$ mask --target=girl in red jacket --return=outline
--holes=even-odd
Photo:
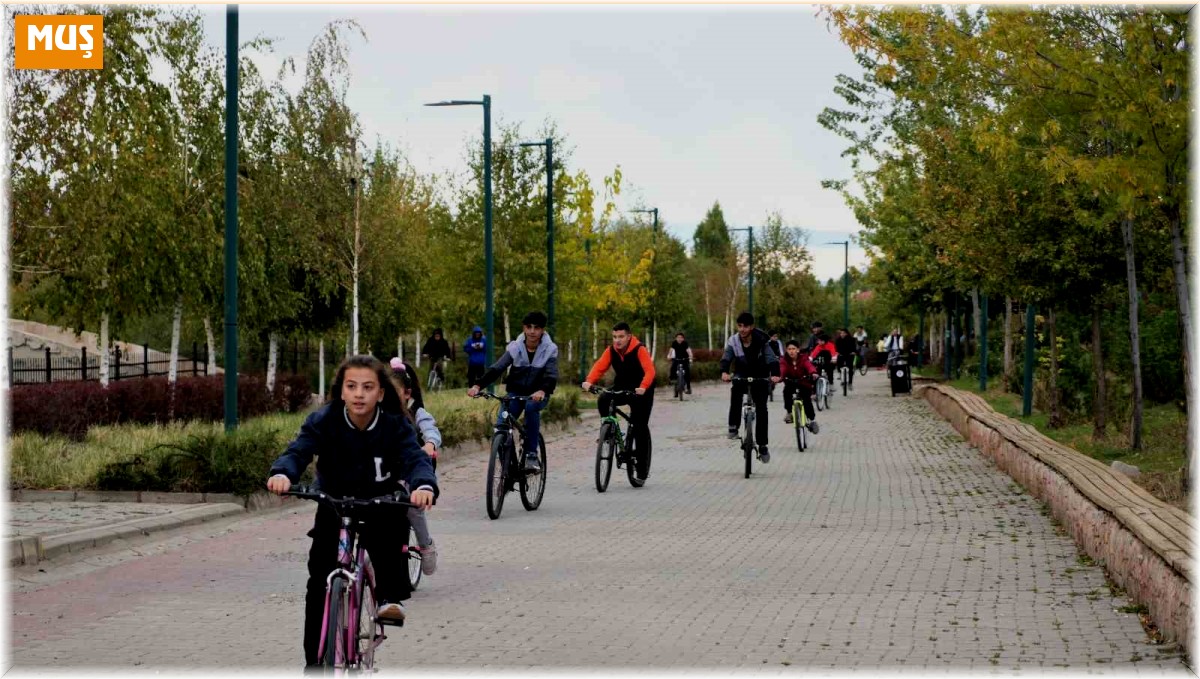
[[[797,396],[801,398],[808,422],[807,428],[815,435],[820,431],[815,419],[815,410],[811,399],[817,372],[816,368],[809,358],[801,350],[800,344],[796,339],[788,340],[784,356],[780,362],[781,377],[785,380],[784,396],[785,424],[793,423],[792,411],[793,399]]]

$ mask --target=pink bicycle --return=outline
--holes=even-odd
[[[403,500],[408,496],[404,491],[369,499],[346,498],[338,499],[297,484],[284,494],[317,501],[334,509],[341,521],[338,552],[338,565],[328,576],[318,657],[325,668],[370,671],[373,667],[375,651],[386,637],[379,629],[380,625],[402,626],[403,622],[384,621],[377,617],[378,603],[374,570],[368,552],[357,540],[359,520],[355,513],[362,508],[381,505],[415,506]]]

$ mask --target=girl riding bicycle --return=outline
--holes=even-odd
[[[798,340],[788,340],[784,358],[780,362],[781,377],[785,380],[784,398],[785,424],[793,424],[792,407],[794,397],[801,398],[808,424],[808,428],[814,435],[820,431],[815,419],[815,409],[812,401],[813,385],[817,375],[817,369],[808,356],[803,353]],[[794,379],[799,384],[789,382]]]
[[[417,444],[417,435],[385,365],[370,355],[347,357],[338,367],[327,404],[308,416],[296,437],[272,466],[266,486],[271,492],[285,493],[317,456],[315,485],[329,496],[367,498],[389,494],[400,489],[402,480],[413,490],[408,501],[423,508],[431,506],[438,493],[437,478],[429,457]],[[401,621],[406,613],[401,601],[408,599],[412,588],[406,575],[402,544],[394,538],[397,525],[407,530],[405,513],[395,506],[382,505],[372,511],[359,534],[376,567],[379,619]],[[327,576],[337,565],[340,520],[335,511],[320,504],[309,536],[313,539],[309,554],[303,646],[307,665],[317,664]]]
[[[429,457],[435,470],[438,454],[442,444],[442,438],[434,418],[424,407],[419,377],[411,364],[406,364],[398,357],[393,357],[390,362],[393,377],[397,380],[397,388],[407,412],[418,431],[418,442]],[[431,575],[436,571],[438,551],[430,534],[426,512],[410,507],[407,512],[408,519],[416,534],[421,552],[421,570],[426,575]]]

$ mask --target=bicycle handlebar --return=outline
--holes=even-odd
[[[588,391],[593,394],[609,394],[615,396],[637,396],[636,391],[626,390],[614,390],[592,385]]]
[[[298,484],[281,494],[327,503],[338,509],[350,507],[361,507],[381,505],[396,505],[408,507],[419,507],[402,499],[410,496],[405,490],[398,490],[389,495],[366,499],[362,499],[351,497],[336,498],[323,492],[303,485]]]
[[[497,396],[485,391],[480,391],[477,395],[471,398],[479,398],[492,399],[502,401],[527,401],[533,398],[530,396],[523,396],[511,394],[506,394],[503,396]]]
[[[732,376],[730,380],[732,382],[744,382],[749,383],[756,382],[764,382],[771,381],[771,377],[744,377]]]

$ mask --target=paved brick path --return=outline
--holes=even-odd
[[[616,470],[608,493],[597,494],[592,484],[595,421],[550,444],[550,481],[542,509],[528,514],[511,495],[500,520],[488,521],[483,506],[484,456],[459,460],[442,470],[443,499],[430,522],[442,551],[442,566],[410,600],[410,625],[394,634],[380,652],[380,665],[495,670],[517,667],[618,669],[700,667],[749,669],[906,667],[1009,670],[1066,667],[1096,672],[1183,673],[1182,660],[1149,644],[1135,615],[1117,611],[1129,602],[1112,596],[1098,567],[1080,562],[1072,543],[1009,478],[989,465],[919,400],[888,396],[883,375],[872,372],[849,399],[835,396],[833,412],[818,415],[824,429],[809,452],[797,454],[778,402],[772,404],[772,461],[745,481],[735,443],[723,440],[727,387],[705,386],[685,405],[660,395],[654,413],[655,460],[647,487],[634,490]],[[196,530],[127,549],[101,551],[82,562],[13,570],[12,659],[19,668],[53,665],[168,667],[297,667],[304,566],[311,507]]]

